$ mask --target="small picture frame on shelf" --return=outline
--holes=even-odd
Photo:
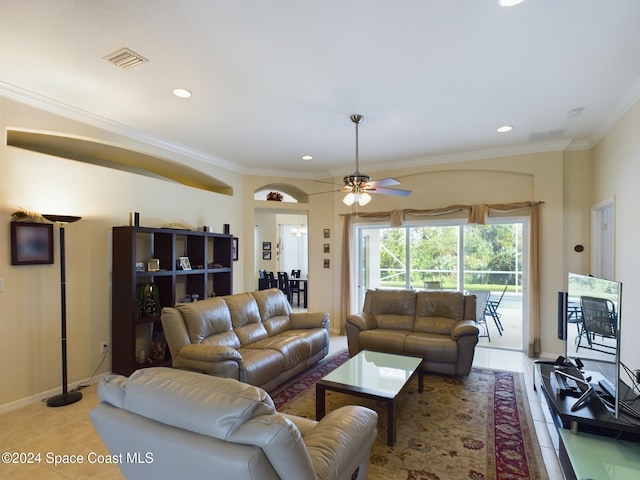
[[[238,243],[239,239],[237,237],[233,237],[232,240],[232,260],[234,261],[238,261]]]
[[[11,265],[18,265],[53,264],[53,225],[48,223],[11,222]]]
[[[181,270],[192,270],[192,268],[188,257],[184,256],[180,257],[179,258],[179,266]]]
[[[152,272],[161,270],[160,269],[160,266],[159,259],[153,259],[153,258],[148,261],[148,271]]]
[[[137,272],[141,272],[145,271],[145,266],[143,262],[138,262],[135,264],[135,268]]]
[[[263,251],[262,254],[262,259],[265,260],[271,260],[271,251]]]

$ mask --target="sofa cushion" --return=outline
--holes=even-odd
[[[371,313],[375,316],[378,328],[389,329],[412,330],[414,325],[416,302],[415,304],[416,292],[412,290],[378,290],[374,291],[368,291],[367,295],[371,297]]]
[[[283,364],[283,369],[288,370],[303,362],[311,356],[311,345],[309,340],[301,336],[297,336],[294,334],[287,334],[290,332],[285,333],[266,338],[246,346],[246,349],[265,349],[276,350],[282,354]]]
[[[368,350],[392,353],[398,353],[402,354],[404,352],[405,340],[410,331],[406,330],[385,329],[377,328],[378,329],[366,330],[359,333],[359,340],[361,349]]]
[[[404,352],[409,355],[421,356],[428,361],[440,363],[447,363],[455,365],[458,357],[458,343],[449,336],[444,336],[439,334],[419,332],[412,332],[407,335],[404,347]]]
[[[197,344],[202,343],[204,339],[212,335],[232,331],[231,316],[227,305],[222,298],[210,298],[197,302],[182,304],[177,304],[176,309],[180,311],[184,319],[189,335],[190,341]]]
[[[265,385],[278,377],[284,369],[284,358],[282,353],[274,349],[262,348],[251,348],[251,346],[243,347],[238,350],[243,359],[240,375],[240,380],[249,384],[258,386]]]
[[[286,297],[282,291],[276,288],[258,291],[252,293],[258,306],[260,316],[269,336],[272,336],[290,329],[291,325],[290,317],[291,313],[291,307]]]
[[[231,321],[234,331],[238,338],[242,346],[250,344],[267,337],[268,333],[261,321],[259,310],[255,298],[249,293],[241,293],[222,297],[228,306],[231,316]]]
[[[454,324],[458,321],[464,319],[464,307],[465,303],[464,296],[461,292],[421,292],[417,294],[416,307],[416,317],[414,330],[420,332],[434,333],[444,335],[449,335]]]

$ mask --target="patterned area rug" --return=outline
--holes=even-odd
[[[397,411],[397,439],[394,448],[386,444],[386,411],[383,404],[369,400],[328,391],[326,397],[327,412],[348,404],[362,404],[379,412],[378,437],[372,448],[369,479],[444,480],[466,479],[507,480],[523,479],[539,480],[548,479],[528,407],[523,375],[519,373],[473,368],[468,378],[457,378],[434,375],[425,375],[424,393],[418,393],[416,378],[400,396]],[[331,359],[301,378],[294,381],[272,396],[279,411],[314,419],[315,413],[315,382],[348,359],[346,351]]]

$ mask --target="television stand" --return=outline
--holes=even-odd
[[[606,392],[601,392],[595,377],[587,380],[577,368],[539,362],[534,367],[534,389],[539,385],[554,420],[560,438],[558,455],[563,472],[568,480],[588,478],[601,479],[636,479],[640,466],[640,447],[635,442],[640,441],[640,421],[622,413],[619,419],[615,418],[598,397]],[[576,396],[570,395],[564,384],[554,384],[557,376],[568,378],[567,375],[580,380],[582,399],[579,408],[575,408]],[[536,374],[540,375],[540,381],[536,383]],[[584,394],[591,389],[594,393]]]

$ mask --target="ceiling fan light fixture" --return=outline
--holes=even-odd
[[[343,202],[346,206],[352,206],[355,200],[355,196],[353,192],[350,192],[344,197]]]
[[[360,206],[364,206],[368,204],[371,200],[372,198],[368,193],[364,192],[360,195],[359,204]]]
[[[350,206],[356,203],[360,206],[364,206],[368,204],[372,199],[371,195],[365,192],[361,192],[355,191],[357,192],[350,192],[344,197],[343,202],[345,205]]]

